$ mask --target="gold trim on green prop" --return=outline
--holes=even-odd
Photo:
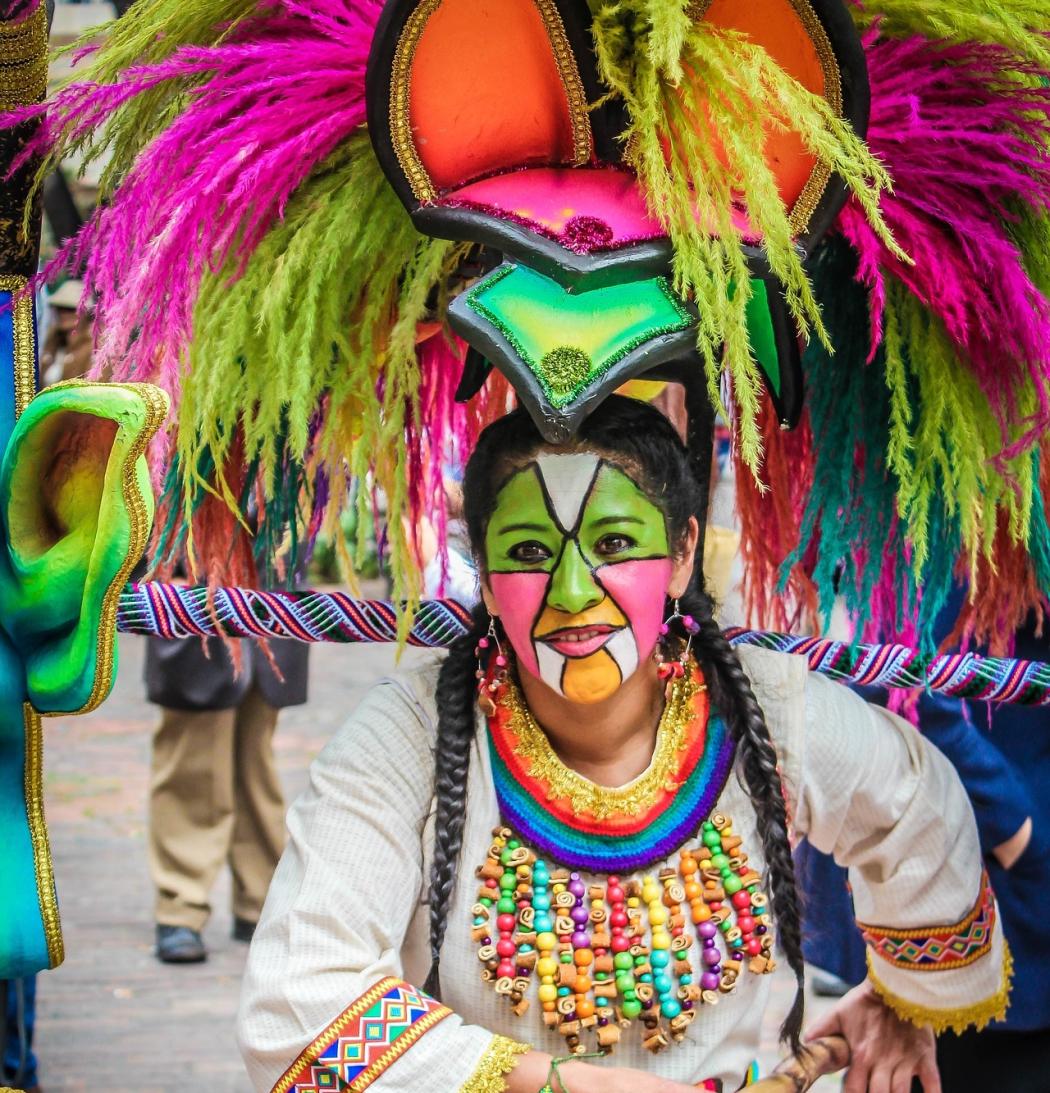
[[[43,769],[43,737],[41,716],[27,703],[23,703],[25,755],[24,788],[28,821],[33,852],[39,904],[48,951],[50,968],[55,968],[64,960],[64,948],[53,873],[53,866],[44,814],[42,773]]]
[[[1002,975],[999,989],[992,995],[971,1005],[948,1009],[935,1009],[912,1002],[892,992],[876,975],[872,951],[867,951],[868,977],[875,991],[886,1005],[901,1019],[920,1027],[930,1027],[937,1035],[949,1030],[961,1034],[971,1027],[978,1032],[992,1021],[1003,1019],[1008,1007],[1013,975],[1013,959],[1008,945],[1004,937],[1003,942]]]
[[[836,116],[842,118],[843,100],[841,72],[827,33],[809,0],[789,0],[814,46],[823,71],[824,81],[824,98]],[[789,213],[788,222],[793,233],[800,234],[808,230],[810,221],[831,179],[832,173],[830,166],[818,158],[811,174]],[[687,10],[697,20],[705,15],[713,0],[699,0]]]
[[[27,278],[0,274],[0,291],[11,293],[13,302],[14,361],[13,366],[15,413],[16,417],[20,415],[34,396],[36,388],[35,351],[35,331],[33,317],[33,303],[31,294],[25,291],[28,285]]]
[[[70,380],[50,386],[48,392],[77,387],[102,386],[130,391],[141,398],[146,408],[146,419],[139,433],[125,455],[121,471],[122,497],[128,514],[130,527],[129,543],[124,560],[104,594],[100,615],[95,675],[92,690],[85,704],[73,713],[82,714],[97,708],[109,693],[112,680],[116,634],[116,618],[120,595],[133,569],[145,550],[151,525],[151,514],[145,497],[139,487],[136,464],[139,457],[144,455],[148,444],[163,422],[168,410],[168,397],[161,389],[149,384],[95,384],[80,380]]]
[[[506,1077],[516,1066],[521,1056],[531,1050],[531,1046],[497,1034],[491,1041],[470,1079],[460,1087],[459,1093],[506,1093]]]
[[[679,754],[689,744],[689,729],[694,716],[694,699],[704,687],[689,669],[684,677],[675,680],[659,723],[653,757],[647,770],[623,787],[613,788],[600,786],[567,767],[556,754],[548,738],[529,710],[517,685],[509,680],[506,701],[510,714],[506,730],[516,737],[515,753],[527,763],[531,777],[547,782],[547,800],[568,799],[575,815],[587,815],[601,821],[617,815],[636,816],[651,806],[662,792],[675,789]]]

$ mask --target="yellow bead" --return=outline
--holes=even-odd
[[[652,907],[649,912],[649,917],[650,925],[654,927],[663,926],[668,920],[668,913],[665,908],[657,904]]]
[[[640,902],[639,898],[635,896],[632,896],[627,898],[627,906],[632,908],[636,908],[640,906]]]
[[[537,935],[536,943],[538,949],[542,952],[549,952],[554,950],[557,944],[557,939],[555,934],[551,932],[544,932]]]
[[[558,965],[556,961],[547,957],[539,959],[536,966],[537,973],[541,978],[552,977],[556,975],[558,970]]]
[[[652,938],[652,949],[669,949],[671,945],[671,936],[665,931],[654,931]]]
[[[541,1003],[555,1002],[558,996],[557,987],[553,984],[541,984],[538,989],[538,997]]]

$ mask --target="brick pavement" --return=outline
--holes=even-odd
[[[216,1093],[243,1093],[250,1090],[233,1038],[234,1015],[246,947],[230,940],[229,881],[224,877],[214,896],[215,912],[205,934],[211,957],[203,966],[171,967],[159,964],[152,955],[152,913],[145,844],[145,809],[152,710],[142,698],[141,671],[143,639],[120,637],[120,671],[113,695],[99,711],[85,717],[48,720],[45,739],[46,804],[67,952],[65,965],[40,979],[37,1041],[44,1090],[174,1093],[192,1087]],[[276,740],[279,767],[289,800],[305,785],[307,766],[320,747],[351,710],[365,687],[394,664],[391,648],[321,646],[313,651],[310,705],[283,713]],[[778,1056],[770,1034],[762,1050],[765,1063]],[[820,1090],[837,1088],[830,1080]]]

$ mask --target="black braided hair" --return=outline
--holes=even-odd
[[[435,832],[429,891],[431,967],[423,989],[440,1001],[440,953],[446,929],[448,908],[454,888],[465,820],[465,806],[471,746],[475,731],[476,669],[476,647],[488,626],[488,615],[483,603],[474,608],[472,628],[452,645],[439,673],[435,700],[439,712],[435,762]]]
[[[712,602],[704,590],[700,557],[688,590],[679,600],[684,614],[691,614],[701,628],[692,642],[717,706],[737,744],[747,790],[756,813],[763,846],[779,942],[798,983],[795,1001],[781,1029],[781,1038],[798,1048],[804,1005],[800,905],[787,831],[786,813],[776,755],[764,718],[738,657],[715,623]],[[475,647],[487,628],[487,614],[479,607],[470,633],[455,642],[440,672],[437,690],[438,725],[436,767],[436,834],[429,895],[432,967],[424,989],[439,998],[439,959],[462,840],[470,749],[475,729]],[[672,547],[683,545],[691,516],[705,509],[707,484],[696,481],[687,450],[666,418],[658,411],[636,400],[612,395],[583,423],[573,447],[611,456],[627,468],[649,499],[663,511]],[[485,429],[468,464],[463,486],[464,514],[475,557],[482,558],[485,533],[500,487],[507,477],[545,445],[528,415],[519,409]],[[677,623],[672,633],[684,642],[686,631]]]

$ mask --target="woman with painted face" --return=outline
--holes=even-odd
[[[615,395],[588,419],[570,447],[544,444],[527,414],[513,413],[485,431],[466,471],[465,514],[484,592],[472,629],[439,664],[380,684],[314,764],[311,788],[290,814],[290,845],[279,867],[251,952],[240,1025],[241,1043],[257,1088],[419,1090],[673,1093],[690,1087],[733,1091],[749,1083],[774,976],[792,977],[797,989],[781,1033],[797,1049],[802,1025],[800,917],[788,839],[803,835],[850,867],[855,907],[870,949],[871,974],[824,1025],[848,1038],[854,1058],[846,1090],[905,1093],[917,1077],[928,1093],[938,1091],[931,1030],[984,1022],[1004,1010],[1008,962],[970,811],[952,768],[905,723],[808,671],[804,659],[730,647],[716,624],[696,564],[702,494],[677,434],[656,410]]]

